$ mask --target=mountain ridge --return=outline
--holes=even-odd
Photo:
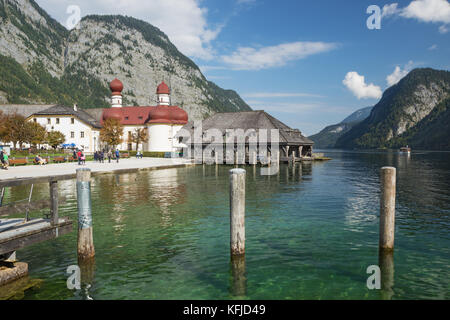
[[[450,129],[448,123],[442,121],[441,116],[448,116],[448,110],[450,94],[450,72],[445,70],[436,70],[429,68],[419,68],[413,70],[395,85],[387,89],[380,100],[374,107],[369,117],[359,123],[339,138],[336,144],[336,148],[366,149],[383,148],[397,148],[407,144],[415,148],[447,150],[450,137]],[[425,135],[434,134],[436,140],[429,140]],[[424,141],[433,142],[429,145]]]
[[[230,112],[252,110],[234,90],[226,90],[207,80],[195,63],[179,51],[162,31],[147,22],[130,17],[115,15],[90,15],[82,18],[79,29],[67,30],[49,15],[32,0],[0,0],[0,78],[0,103],[57,103],[69,105],[76,103],[82,108],[97,107],[109,107],[110,93],[108,87],[109,82],[117,76],[124,84],[124,104],[135,105],[148,105],[156,102],[156,87],[163,79],[172,86],[172,101],[187,111],[191,119],[202,119],[215,112],[224,111]]]
[[[338,138],[350,130],[354,126],[369,116],[371,111],[373,107],[366,107],[357,110],[343,120],[339,124],[330,125],[326,127],[318,133],[308,137],[313,140],[316,148],[334,148]]]

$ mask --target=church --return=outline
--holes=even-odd
[[[186,111],[177,106],[171,105],[170,93],[170,89],[164,81],[158,86],[156,91],[157,101],[157,106],[122,106],[122,92],[124,87],[121,81],[116,78],[110,83],[111,95],[111,108],[107,108],[103,109],[100,121],[101,125],[108,119],[117,119],[123,126],[124,130],[123,143],[118,148],[122,150],[131,150],[133,146],[131,142],[131,137],[136,129],[147,129],[148,141],[142,142],[139,151],[160,152],[174,152],[181,151],[182,146],[175,137],[178,132],[184,125],[188,123],[188,115]],[[89,113],[89,108],[85,110]]]

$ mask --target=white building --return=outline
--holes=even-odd
[[[66,139],[65,144],[72,144],[77,148],[83,149],[87,153],[92,153],[104,148],[104,144],[100,140],[100,131],[104,121],[110,118],[117,119],[123,126],[123,143],[117,147],[121,150],[136,150],[135,143],[131,142],[131,138],[137,129],[143,129],[147,131],[148,140],[139,144],[139,151],[162,152],[173,152],[180,151],[183,146],[175,137],[178,132],[188,121],[188,115],[184,110],[171,104],[169,87],[163,82],[156,89],[157,101],[157,106],[122,106],[122,99],[123,83],[115,78],[110,84],[111,93],[111,108],[98,108],[84,109],[59,105],[10,105],[0,106],[0,110],[7,114],[17,113],[23,115],[29,121],[33,121],[45,127],[48,132],[58,131],[64,134]]]
[[[64,144],[72,144],[88,153],[92,153],[96,151],[100,150],[100,142],[99,138],[101,126],[99,122],[83,110],[75,106],[71,107],[57,105],[33,114],[26,119],[29,121],[33,121],[43,126],[47,132],[56,131],[63,133],[66,139]]]

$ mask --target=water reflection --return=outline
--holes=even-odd
[[[393,251],[388,251],[380,250],[379,257],[379,265],[381,272],[381,298],[384,300],[391,300],[394,295],[394,256]]]
[[[239,256],[231,256],[230,269],[231,267],[231,294],[234,298],[238,299],[242,299],[246,296],[247,292],[247,285],[246,266],[245,255],[241,255]]]

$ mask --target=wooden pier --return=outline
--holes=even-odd
[[[0,286],[11,282],[27,275],[28,271],[28,267],[26,263],[20,263],[16,261],[16,251],[33,244],[57,238],[72,231],[72,221],[68,218],[60,218],[58,212],[59,212],[58,181],[61,180],[73,179],[74,175],[65,176],[38,178],[6,180],[0,181],[0,190],[2,190],[2,198],[0,201],[0,217],[4,217],[17,212],[24,213],[25,218],[8,218],[0,219],[0,262],[6,265],[11,264],[8,268],[0,270]],[[30,194],[26,203],[14,203],[3,206],[3,191],[5,187],[24,186],[31,185]],[[49,182],[50,195],[50,199],[31,203],[32,192],[34,184]],[[28,213],[32,210],[45,208],[48,207],[50,212],[46,217],[30,219]]]
[[[72,231],[72,221],[67,218],[59,218],[56,224],[53,224],[51,219],[38,218],[27,221],[24,219],[0,219],[0,255],[6,254],[23,248],[32,244],[48,240],[54,239],[71,231]]]

